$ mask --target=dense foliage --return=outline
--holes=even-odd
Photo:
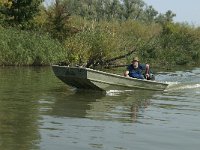
[[[65,53],[64,49],[61,44],[57,41],[52,39],[48,36],[41,36],[41,35],[30,32],[24,31],[19,31],[12,28],[10,29],[1,29],[0,32],[0,65],[50,65],[51,63],[55,63],[62,59],[62,60],[66,60],[64,52]]]
[[[170,10],[163,14],[160,13],[151,6],[146,5],[143,0],[56,0],[51,5],[45,6],[42,5],[43,0],[18,1],[14,0],[0,0],[0,65],[46,65],[60,62],[73,65],[83,65],[89,67],[99,67],[122,66],[130,62],[133,55],[138,55],[143,62],[147,62],[157,66],[187,65],[200,64],[200,28],[191,25],[180,23],[176,23],[172,20],[176,15]]]

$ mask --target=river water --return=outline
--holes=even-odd
[[[157,80],[171,84],[164,92],[155,92],[135,90],[125,91],[117,91],[113,90],[109,91],[105,94],[94,92],[79,92],[70,88],[56,78],[49,67],[38,68],[16,67],[0,68],[0,150],[134,150],[198,150],[200,146],[200,68],[186,69],[179,71],[168,71],[158,72],[157,76]]]

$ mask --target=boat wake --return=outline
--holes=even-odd
[[[165,91],[176,91],[180,90],[195,89],[200,88],[200,84],[182,84],[177,82],[175,83],[169,83],[169,85]]]
[[[135,90],[108,90],[110,91],[106,91],[106,95],[109,96],[118,96],[122,94],[123,93],[132,92]]]

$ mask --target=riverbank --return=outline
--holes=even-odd
[[[187,66],[188,65],[200,65],[200,27],[196,27],[186,23],[176,23],[172,20],[176,15],[170,10],[163,14],[157,12],[153,7],[144,7],[142,0],[135,3],[126,4],[116,0],[111,8],[112,3],[108,3],[103,1],[96,1],[92,2],[86,1],[78,1],[75,4],[72,0],[68,2],[59,0],[47,6],[42,6],[41,1],[33,2],[24,2],[23,4],[17,1],[9,2],[0,2],[0,31],[0,65],[9,66],[9,65],[18,66],[37,66],[55,64],[60,63],[64,64],[85,66],[91,68],[108,68],[113,66],[129,64],[135,55],[139,56],[141,62],[145,63],[149,63],[153,66],[169,67],[177,65]],[[17,13],[16,10],[18,10],[23,13]],[[98,8],[102,5],[102,10]],[[128,10],[133,8],[135,10]],[[86,6],[91,9],[90,11]]]
[[[168,24],[164,26],[157,24],[152,24],[148,25],[134,21],[127,21],[122,23],[114,22],[94,23],[91,29],[89,25],[90,21],[82,21],[88,24],[87,28],[74,35],[68,36],[62,43],[47,33],[41,32],[20,30],[15,28],[1,28],[0,33],[0,66],[38,66],[56,64],[60,63],[74,65],[81,65],[92,68],[103,68],[119,64],[129,64],[133,56],[135,55],[139,56],[141,62],[145,63],[149,63],[153,66],[165,67],[170,68],[177,65],[187,66],[200,65],[200,41],[198,37],[200,36],[200,28],[193,28],[187,25],[175,24]],[[116,31],[112,31],[114,27]]]

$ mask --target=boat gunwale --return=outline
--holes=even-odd
[[[159,91],[163,91],[163,89],[147,88],[138,86],[125,85],[121,84],[116,84],[109,82],[107,82],[99,80],[89,79],[90,80],[93,82],[97,82],[111,85],[117,86],[128,87],[133,88],[137,88],[142,90],[146,90]]]

